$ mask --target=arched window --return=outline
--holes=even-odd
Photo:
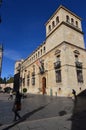
[[[75,19],[71,18],[71,24],[74,25],[74,20]]]
[[[40,56],[40,52],[38,50],[38,58]]]
[[[60,23],[59,22],[59,17],[57,15],[56,20],[56,24]]]
[[[45,54],[46,49],[44,45],[43,51]]]
[[[51,25],[49,25],[48,30],[51,31]]]
[[[42,48],[41,50],[41,56],[42,54]]]
[[[36,54],[36,59],[37,57],[37,52]]]
[[[33,58],[32,56],[32,60],[33,62]]]
[[[54,29],[55,25],[55,21],[52,22],[52,26]]]
[[[66,15],[66,22],[70,22],[70,19],[68,15]]]
[[[35,54],[34,56],[34,61],[35,59]]]
[[[76,21],[76,27],[78,27],[78,21]]]

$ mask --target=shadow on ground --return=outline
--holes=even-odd
[[[69,119],[67,119],[72,121],[72,125],[71,130],[86,130],[86,96],[81,96],[79,95],[75,101],[74,99],[74,107],[72,117]]]
[[[15,122],[3,129],[1,130],[8,130],[13,127],[17,124],[24,121],[35,113],[45,108],[48,104],[47,105],[41,106],[36,109],[34,109],[34,110],[30,112],[25,114],[21,119]]]
[[[86,96],[86,89],[82,91],[77,95],[80,96]]]

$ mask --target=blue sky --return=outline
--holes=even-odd
[[[27,58],[43,41],[45,41],[46,36],[45,33],[45,24],[50,17],[60,5],[63,5],[76,14],[82,18],[82,26],[84,34],[84,39],[86,44],[86,7],[85,0],[3,0],[3,1],[2,5],[0,9],[0,13],[2,17],[2,22],[0,25],[0,43],[3,43],[4,52],[3,53],[2,72],[1,78],[12,76],[14,75],[14,69],[15,61],[18,60]]]

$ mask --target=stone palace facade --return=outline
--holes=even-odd
[[[61,96],[71,96],[72,90],[73,89],[75,89],[78,95],[81,91],[82,91],[86,89],[86,52],[84,44],[84,40],[81,22],[81,18],[71,11],[63,6],[60,6],[54,13],[46,23],[46,40],[29,56],[25,60],[17,61],[16,60],[15,69],[15,75],[19,73],[19,85],[21,92],[24,87],[27,88],[28,92],[31,93],[38,94],[43,94]]]

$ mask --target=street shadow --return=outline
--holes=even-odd
[[[86,96],[86,88],[85,90],[81,91],[77,96]]]
[[[8,130],[18,124],[24,121],[35,113],[39,111],[40,111],[46,107],[49,103],[47,105],[41,106],[36,109],[35,109],[32,111],[28,113],[27,113],[20,119],[15,122],[14,122],[10,125],[5,128],[1,129],[4,130]]]
[[[71,130],[86,130],[86,97],[84,96],[79,96],[79,98],[78,96],[76,100],[73,100],[74,104],[73,113],[70,119],[67,120],[70,120],[72,123]]]

